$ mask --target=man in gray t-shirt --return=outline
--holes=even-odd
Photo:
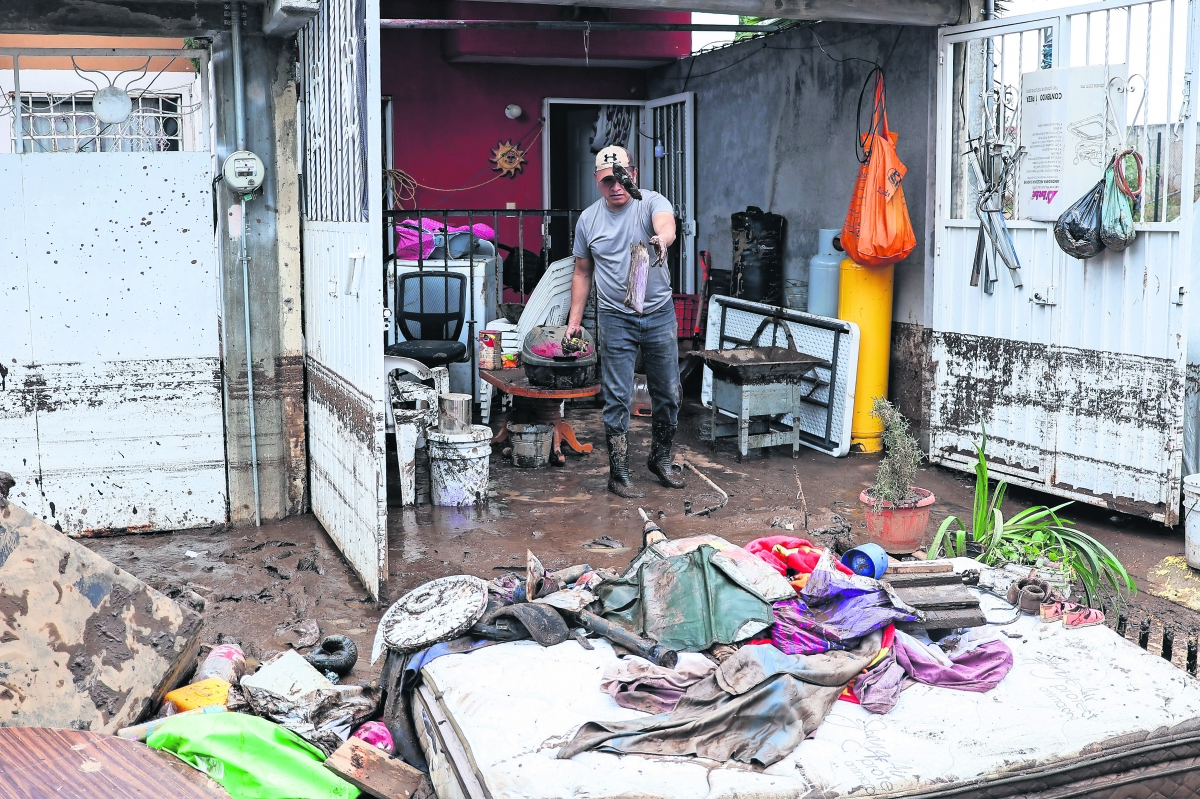
[[[579,329],[594,275],[598,297],[599,351],[605,406],[603,417],[609,454],[609,490],[627,499],[645,496],[634,488],[629,471],[628,435],[633,389],[634,364],[640,347],[652,405],[652,444],[647,467],[665,487],[684,488],[684,481],[672,461],[671,450],[677,426],[679,395],[677,323],[665,256],[677,233],[672,205],[656,191],[640,190],[641,199],[635,199],[637,173],[625,148],[609,146],[596,155],[595,177],[602,198],[584,211],[576,224],[574,252],[576,262],[567,335]]]

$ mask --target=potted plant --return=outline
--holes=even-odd
[[[875,484],[860,494],[860,501],[867,506],[866,519],[869,538],[891,554],[908,554],[923,548],[928,542],[926,535],[931,507],[937,498],[929,491],[912,485],[918,467],[924,456],[917,442],[909,432],[909,421],[884,397],[875,397],[872,414],[884,424],[883,441],[886,452],[878,467]]]

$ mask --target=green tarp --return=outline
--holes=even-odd
[[[728,644],[751,637],[775,622],[771,605],[759,596],[740,586],[719,564],[713,562],[714,547],[703,545],[688,553],[659,560],[646,560],[633,572],[613,581],[603,583],[596,592],[604,607],[603,616],[677,651],[701,652],[716,643]]]
[[[361,791],[323,766],[325,758],[322,752],[289,730],[264,719],[240,713],[183,716],[166,721],[146,742],[148,746],[171,753],[216,781],[235,799],[354,799]]]

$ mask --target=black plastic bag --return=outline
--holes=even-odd
[[[1106,247],[1101,239],[1102,214],[1105,181],[1101,180],[1082,197],[1065,211],[1055,223],[1054,230],[1056,241],[1064,252],[1077,259],[1086,259],[1096,255]]]

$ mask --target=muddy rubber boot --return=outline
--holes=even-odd
[[[632,482],[629,469],[628,433],[617,435],[606,435],[606,439],[609,456],[609,471],[608,490],[613,493],[624,498],[639,498],[644,497],[644,492],[637,491]]]
[[[681,489],[685,487],[685,483],[678,470],[672,462],[671,452],[677,425],[664,425],[654,424],[652,428],[652,442],[650,456],[647,464],[650,472],[658,477],[662,485],[669,488]]]

